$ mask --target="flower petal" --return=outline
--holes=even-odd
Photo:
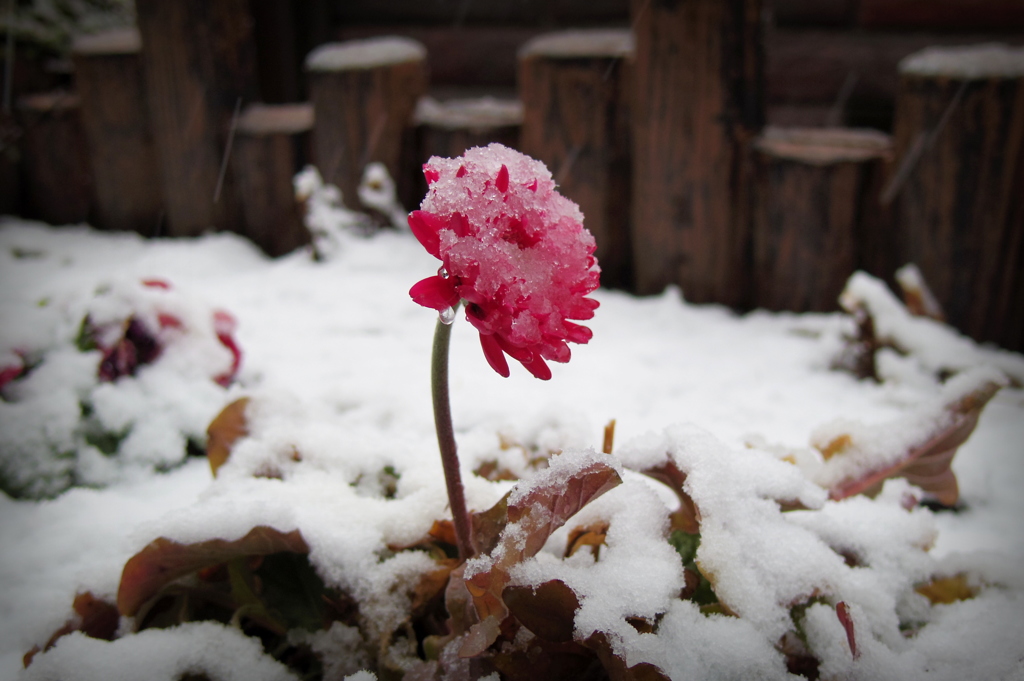
[[[505,193],[508,191],[509,181],[509,172],[506,165],[503,163],[496,178],[495,185],[500,192]]]
[[[460,300],[450,279],[445,279],[439,276],[433,276],[422,280],[414,285],[409,292],[414,302],[425,307],[441,311],[454,306]]]
[[[537,378],[543,380],[549,380],[552,376],[551,370],[539,354],[534,354],[532,361],[520,361],[526,369]]]
[[[506,378],[510,375],[509,367],[506,359],[497,341],[493,335],[485,334],[480,334],[481,345],[488,363],[498,374]]]
[[[413,234],[429,253],[436,258],[441,259],[439,251],[440,245],[439,231],[446,225],[439,216],[426,211],[418,210],[409,214],[408,223]]]

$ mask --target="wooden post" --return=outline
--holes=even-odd
[[[92,181],[86,143],[82,129],[79,102],[77,95],[59,91],[24,96],[16,102],[23,134],[22,148],[26,175],[28,215],[52,224],[58,225],[78,223],[88,220],[91,208]]]
[[[174,0],[136,0],[136,12],[142,39],[142,55],[149,112],[158,153],[168,235],[189,237],[210,229],[242,230],[242,213],[230,171],[222,175],[231,121],[237,106],[257,99],[255,52],[247,0]]]
[[[690,302],[715,302],[735,306],[745,305],[747,296],[750,228],[749,187],[749,142],[762,126],[763,116],[760,0],[633,0],[636,45],[634,79],[632,232],[636,287],[641,294],[656,293],[669,284],[678,284]]]
[[[141,41],[137,29],[122,29],[78,38],[73,45],[76,87],[80,98],[83,129],[88,145],[94,182],[96,226],[107,229],[133,230],[147,236],[157,231],[162,207],[157,160],[150,127],[140,59]]]
[[[315,110],[313,135],[314,159],[325,181],[339,187],[345,203],[351,208],[362,209],[356,192],[365,167],[370,162],[381,162],[399,186],[399,196],[404,199],[411,193],[410,188],[402,185],[401,160],[404,153],[411,157],[414,140],[412,121],[417,100],[425,91],[427,82],[426,50],[420,43],[406,38],[383,37],[323,45],[309,54],[306,60],[310,94]]]
[[[827,312],[838,309],[837,300],[848,278],[857,269],[859,220],[872,168],[891,154],[891,140],[887,135],[874,131],[836,128],[802,129],[767,128],[754,142],[756,171],[753,247],[753,306],[774,310]]]
[[[420,168],[431,156],[450,157],[460,156],[467,149],[496,142],[518,149],[523,115],[522,105],[518,100],[498,99],[487,97],[441,101],[428,97],[422,97],[416,106],[415,120],[418,138],[418,157],[411,171],[414,175],[414,196],[421,197],[425,195],[427,187]]]
[[[585,216],[585,225],[596,238],[597,254],[602,270],[602,285],[623,288],[632,287],[632,260],[629,228],[630,196],[632,187],[627,59],[631,59],[633,50],[632,34],[627,30],[589,30],[553,33],[530,40],[519,52],[519,90],[524,109],[521,150],[547,163],[564,195],[578,203]]]
[[[18,214],[21,209],[22,197],[22,186],[21,173],[22,159],[19,147],[19,141],[22,135],[21,130],[16,121],[13,112],[0,108],[0,215]]]
[[[232,160],[245,215],[246,235],[270,256],[280,256],[310,241],[310,236],[303,222],[301,210],[295,198],[292,179],[308,158],[309,136],[313,126],[313,112],[311,104],[275,105],[254,104],[247,107],[238,122]]]
[[[894,128],[895,159],[884,197],[893,203],[895,222],[905,243],[904,260],[917,264],[952,324],[977,340],[992,341],[1011,349],[1024,351],[1024,111],[1024,48],[987,45],[962,48],[934,48],[917,53],[900,62],[901,85],[897,100]]]

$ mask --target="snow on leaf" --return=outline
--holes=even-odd
[[[836,500],[862,493],[874,495],[886,478],[902,477],[931,495],[943,505],[954,506],[959,498],[957,480],[950,466],[957,450],[973,432],[984,407],[1002,386],[998,380],[986,371],[977,387],[959,396],[954,388],[952,398],[937,409],[932,408],[886,425],[869,428],[852,423],[842,432],[819,432],[817,446],[828,457],[815,478],[828,488],[830,498]]]
[[[174,580],[200,569],[227,562],[233,559],[254,556],[264,556],[279,552],[308,553],[309,549],[298,530],[285,533],[267,526],[257,526],[237,540],[214,539],[193,544],[182,544],[162,537],[155,540],[127,561],[123,570],[117,597],[117,607],[121,614],[131,616],[164,586]]]
[[[92,638],[110,641],[114,639],[118,628],[119,620],[119,614],[117,608],[112,604],[96,597],[90,592],[76,594],[73,603],[73,607],[76,617],[68,621],[52,635],[44,647],[35,646],[23,657],[23,663],[26,669],[29,665],[37,652],[50,650],[62,636],[78,631]]]
[[[501,595],[511,580],[509,570],[518,563],[535,555],[543,546],[551,534],[588,503],[622,482],[612,463],[600,460],[594,455],[584,456],[582,462],[563,454],[552,459],[552,465],[534,480],[517,486],[509,495],[507,515],[508,523],[502,531],[495,547],[489,554],[470,561],[461,575],[454,573],[450,592],[464,590],[468,595],[478,621],[470,626],[467,638],[461,647],[460,655],[464,657],[479,655],[497,639],[500,625],[510,613]]]

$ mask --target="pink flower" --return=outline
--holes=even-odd
[[[430,254],[443,261],[438,274],[414,284],[409,293],[416,303],[442,312],[465,300],[467,318],[479,332],[484,354],[491,367],[505,378],[510,374],[505,354],[522,363],[534,376],[546,380],[552,376],[545,360],[568,362],[571,352],[566,342],[587,343],[593,334],[588,328],[569,321],[591,319],[599,302],[584,296],[598,288],[600,270],[593,255],[596,242],[582,224],[583,217],[577,205],[559,194],[545,164],[499,144],[467,150],[462,157],[453,159],[431,158],[423,170],[430,188],[420,208],[408,217],[413,233]]]

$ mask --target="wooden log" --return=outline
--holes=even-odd
[[[313,126],[312,104],[254,104],[247,107],[239,119],[231,158],[245,215],[246,230],[244,234],[270,256],[283,255],[309,242],[310,236],[304,224],[301,208],[295,198],[292,179],[308,160],[311,130]]]
[[[900,64],[901,89],[897,102],[894,136],[895,159],[884,198],[891,201],[905,247],[904,259],[917,264],[952,324],[977,340],[992,341],[1013,350],[1024,350],[1024,123],[1024,49],[993,44],[964,48],[935,48],[912,55]]]
[[[339,39],[344,40],[366,39],[383,34],[406,37],[423,44],[427,50],[431,91],[439,86],[444,87],[469,88],[476,87],[516,89],[517,52],[524,43],[548,31],[535,26],[509,25],[482,25],[470,27],[449,25],[435,26],[391,24],[385,26],[369,25],[346,25],[339,30]]]
[[[106,229],[135,231],[145,235],[153,234],[158,228],[162,207],[156,151],[151,132],[140,59],[141,41],[137,29],[122,29],[82,37],[75,40],[72,51],[75,68],[76,89],[80,98],[83,129],[90,153],[91,169],[94,180],[95,226]]]
[[[774,310],[827,312],[838,310],[837,300],[848,278],[858,266],[859,222],[872,168],[891,155],[891,138],[877,131],[836,128],[767,128],[755,141],[756,180],[753,243],[753,306]]]
[[[420,44],[407,38],[385,37],[320,46],[307,56],[306,63],[309,89],[315,110],[313,137],[314,159],[325,181],[340,187],[345,204],[361,210],[357,192],[365,166],[373,161],[382,163],[399,186],[399,196],[404,202],[411,196],[411,187],[402,185],[401,159],[414,157],[413,115],[417,100],[427,90],[426,49]]]
[[[964,31],[969,30],[994,30],[1003,31],[1024,29],[1024,4],[1017,0],[858,0],[859,4],[857,20],[860,26],[871,29],[931,29]]]
[[[855,17],[859,0],[766,0],[766,6],[774,23],[781,26],[813,26],[822,27],[826,26],[843,27],[851,25]]]
[[[619,288],[632,288],[632,260],[629,218],[632,174],[631,164],[628,75],[627,60],[632,58],[633,40],[629,30],[594,30],[553,33],[539,37],[524,45],[519,54],[519,90],[524,110],[521,146],[523,152],[543,161],[550,169],[563,194],[578,204],[585,215],[585,225],[596,238],[602,285]]]
[[[342,24],[381,24],[398,23],[459,26],[498,25],[523,25],[557,27],[568,26],[625,24],[628,19],[628,0],[560,0],[556,2],[541,0],[489,0],[485,2],[444,1],[426,2],[419,0],[391,0],[384,2],[377,0],[348,0],[343,3],[336,3],[335,14]]]
[[[414,174],[416,196],[423,197],[427,189],[421,170],[422,165],[433,156],[452,158],[461,155],[467,149],[496,142],[512,148],[519,148],[519,144],[523,113],[521,102],[517,99],[486,97],[458,98],[447,100],[438,100],[427,95],[418,102],[414,118],[418,139],[417,145],[418,155],[410,170]]]
[[[210,229],[242,230],[242,211],[229,167],[224,163],[233,113],[238,106],[258,99],[252,26],[246,0],[175,0],[136,0],[136,14],[142,38],[142,52],[148,107],[158,155],[168,235],[189,237]]]
[[[634,0],[636,53],[634,74],[632,231],[636,287],[640,294],[656,293],[669,284],[678,284],[688,300],[742,306],[747,296],[749,224],[749,142],[760,129],[763,121],[760,0],[669,0],[656,3]]]
[[[898,63],[904,58],[930,46],[947,46],[968,45],[995,40],[1019,41],[1021,36],[1008,33],[983,35],[956,33],[798,29],[774,29],[765,32],[766,72],[766,96],[770,108],[816,105],[828,108],[834,105],[848,80],[852,78],[853,82],[844,111],[846,123],[891,130],[894,103],[899,84]],[[787,119],[777,116],[772,121],[783,125]]]
[[[259,78],[261,101],[267,104],[297,102],[303,95],[300,61],[298,53],[295,10],[297,4],[286,0],[249,0],[253,21],[254,40],[256,45],[256,60]]]
[[[22,156],[20,151],[19,144],[22,132],[15,119],[13,112],[0,108],[0,215],[17,215],[22,209]]]
[[[26,182],[27,215],[57,225],[80,223],[88,220],[92,203],[92,180],[86,142],[82,128],[78,96],[61,90],[21,97],[16,104],[23,134],[22,145]]]

